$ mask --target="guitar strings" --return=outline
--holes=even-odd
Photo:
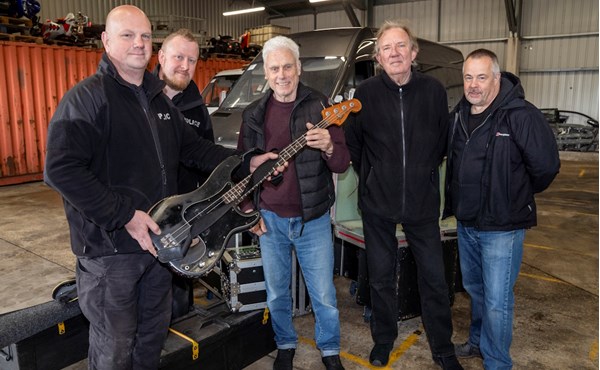
[[[209,213],[224,203],[228,204],[232,203],[237,204],[252,192],[274,172],[277,167],[281,166],[301,149],[306,145],[306,136],[309,131],[318,128],[325,128],[346,114],[344,105],[342,111],[338,113],[334,110],[332,114],[326,117],[281,151],[275,166],[261,179],[249,189],[244,192],[243,189],[247,186],[251,179],[252,175],[249,175],[235,185],[212,203],[208,204],[206,208],[194,215],[190,220],[186,220],[185,224],[172,232],[172,236],[178,244],[185,240],[188,231],[192,227],[190,223],[199,217]],[[181,240],[178,239],[183,236]]]

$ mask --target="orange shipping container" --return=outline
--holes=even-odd
[[[54,46],[17,42],[0,42],[0,186],[41,180],[44,164],[47,130],[49,122],[62,96],[77,83],[95,72],[103,51],[98,49],[88,49],[76,47]],[[199,61],[193,78],[201,90],[207,84],[212,76],[222,70],[242,67],[246,62],[240,59],[209,59]],[[158,58],[154,55],[149,65],[150,70],[156,65]]]

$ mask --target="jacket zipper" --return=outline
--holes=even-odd
[[[402,192],[401,190],[402,196],[402,206],[401,213],[403,216],[405,211],[406,195],[406,150],[405,127],[405,123],[403,105],[403,90],[400,86],[399,91],[400,96],[399,97],[401,120],[401,127],[402,149]]]
[[[463,114],[458,113],[460,124],[460,126],[464,133],[466,138],[465,145],[463,150],[463,154],[460,159],[460,171],[458,175],[459,183],[459,187],[462,188],[462,177],[464,165],[463,164],[466,152],[469,150],[469,146],[470,140],[474,133],[484,125],[491,116],[491,114],[488,115],[481,124],[476,127],[469,135],[464,122],[463,118]],[[485,145],[487,149],[489,143]]]
[[[152,122],[149,113],[145,107],[143,107],[143,110],[150,128],[155,146],[161,170],[162,186],[162,198],[166,197],[167,191],[167,177],[166,170],[158,136],[155,125],[154,126]]]

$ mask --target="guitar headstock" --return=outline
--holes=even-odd
[[[355,98],[330,106],[324,109],[321,113],[324,121],[326,121],[330,124],[335,124],[339,126],[346,120],[349,114],[353,112],[357,112],[361,110],[362,106],[359,100]]]

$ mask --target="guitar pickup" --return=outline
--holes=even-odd
[[[161,237],[160,241],[163,248],[157,248],[157,256],[160,262],[165,263],[176,260],[182,259],[185,255],[187,251],[187,248],[183,248],[170,233]]]

